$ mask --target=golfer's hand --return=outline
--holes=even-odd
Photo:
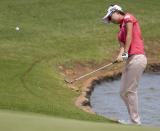
[[[122,59],[126,61],[128,58],[128,53],[124,52],[122,55]]]
[[[115,60],[118,62],[123,62],[124,60],[122,57],[122,55],[118,55],[117,59]]]

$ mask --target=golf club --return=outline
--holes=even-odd
[[[65,82],[72,84],[73,83],[76,81],[77,81],[83,78],[96,72],[101,70],[114,64],[118,62],[116,59],[115,61],[114,61],[110,63],[95,70],[86,74],[74,79],[75,80],[69,80],[65,78]]]

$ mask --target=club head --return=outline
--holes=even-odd
[[[75,80],[70,80],[66,78],[64,80],[66,83],[73,84]]]

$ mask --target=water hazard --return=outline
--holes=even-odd
[[[110,118],[115,118],[122,119],[127,121],[129,120],[129,116],[125,105],[120,97],[119,93],[120,87],[120,78],[119,80],[115,80],[110,82],[105,81],[100,84],[94,86],[94,90],[91,95],[90,100],[92,108],[97,114]],[[145,125],[157,126],[160,127],[160,73],[144,73],[140,81],[138,90],[139,100],[139,111],[141,118],[142,124]]]

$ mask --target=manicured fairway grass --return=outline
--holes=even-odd
[[[74,61],[79,61],[82,63],[91,62],[95,62],[99,63],[105,60],[113,60],[118,47],[118,43],[116,38],[116,34],[118,30],[118,27],[114,25],[106,26],[102,23],[101,18],[103,17],[106,6],[112,3],[117,3],[130,12],[136,15],[140,22],[146,45],[146,50],[148,55],[153,57],[160,58],[160,53],[159,34],[160,30],[159,26],[160,22],[159,16],[160,12],[159,8],[160,4],[159,0],[131,0],[115,0],[111,1],[107,0],[1,0],[0,9],[0,109],[4,109],[28,112],[33,112],[51,115],[52,116],[67,118],[100,122],[109,122],[108,120],[102,117],[88,114],[74,106],[74,100],[79,94],[69,89],[68,88],[59,72],[58,66],[62,64],[71,67]],[[18,31],[14,30],[17,26],[21,29]]]
[[[1,125],[0,126],[2,131],[58,131],[69,131],[84,131],[82,130],[91,131],[89,130],[96,131],[104,131],[108,130],[115,131],[119,130],[120,131],[128,130],[133,131],[137,130],[138,131],[150,131],[152,130],[157,131],[160,129],[156,128],[147,127],[133,126],[126,126],[117,124],[113,124],[94,122],[90,122],[77,120],[65,119],[55,117],[51,117],[43,115],[33,114],[28,114],[13,112],[4,111],[0,111],[0,117],[1,117],[0,121]]]

